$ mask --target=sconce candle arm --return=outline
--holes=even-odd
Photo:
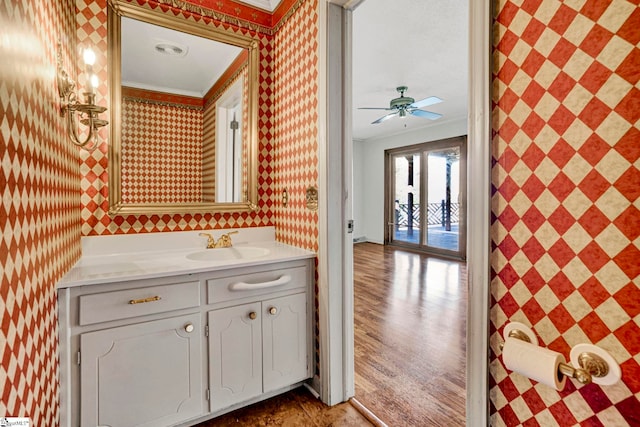
[[[71,141],[77,146],[81,147],[85,147],[94,136],[99,127],[105,126],[108,122],[104,120],[97,118],[97,114],[107,111],[105,107],[95,105],[93,101],[94,95],[90,93],[85,93],[88,102],[83,104],[75,102],[70,102],[65,106],[67,119],[67,124]],[[82,117],[78,120],[90,129],[85,136],[82,141],[78,134],[78,130],[74,120],[74,113],[79,112]],[[94,146],[98,145],[94,143]]]
[[[57,78],[58,90],[61,101],[61,115],[66,117],[69,136],[73,144],[84,149],[95,136],[99,128],[108,124],[108,121],[104,120],[98,118],[98,114],[105,112],[106,108],[95,104],[95,93],[91,91],[84,92],[85,99],[85,103],[78,102],[75,92],[75,82],[71,79],[62,66],[60,54],[58,57],[58,74]],[[75,121],[76,112],[79,116],[79,122],[87,126],[89,131],[81,141]],[[94,141],[93,145],[89,150],[94,150],[98,144]]]

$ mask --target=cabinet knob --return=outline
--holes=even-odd
[[[251,312],[249,313],[249,317],[251,320],[255,320],[257,317],[257,316],[256,312]]]
[[[277,312],[277,308],[275,307],[271,307],[269,308],[269,312],[271,315],[275,315]]]
[[[185,325],[184,330],[188,333],[190,333],[194,331],[194,325],[190,323],[189,323]]]

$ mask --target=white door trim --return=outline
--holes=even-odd
[[[469,0],[469,86],[468,143],[467,147],[468,161],[468,212],[475,213],[468,217],[467,240],[468,288],[467,325],[467,375],[466,424],[470,427],[483,427],[489,424],[488,397],[488,362],[489,358],[488,333],[489,322],[490,242],[490,167],[491,163],[490,142],[491,129],[490,124],[491,113],[490,100],[490,54],[491,30],[490,0]]]
[[[320,396],[325,403],[332,405],[345,401],[354,395],[353,290],[352,249],[352,235],[347,232],[347,222],[351,217],[351,165],[352,161],[351,136],[350,57],[351,12],[327,0],[319,0],[319,149],[318,172],[319,190],[318,283],[320,362]]]

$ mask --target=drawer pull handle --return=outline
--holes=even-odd
[[[155,296],[151,297],[131,300],[130,299],[129,304],[138,304],[152,302],[161,300],[161,297],[159,296]]]
[[[281,286],[289,283],[292,279],[290,275],[282,275],[281,277],[275,280],[271,281],[255,283],[237,282],[229,285],[229,290],[234,291],[240,291],[260,289]]]
[[[184,330],[188,333],[189,333],[193,332],[195,328],[193,324],[189,323],[185,325]]]
[[[277,308],[275,307],[271,307],[269,308],[269,312],[272,316],[273,315],[277,314]]]
[[[257,313],[255,312],[250,312],[249,317],[251,320],[255,320],[257,317]]]

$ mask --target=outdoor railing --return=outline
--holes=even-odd
[[[409,214],[409,204],[396,204],[396,216],[395,220],[396,228],[402,226],[407,227],[409,224],[409,217],[411,216],[412,220],[412,226],[416,228],[420,227],[420,221],[421,209],[419,204],[413,204],[412,215]],[[445,226],[446,222],[446,204],[444,200],[439,203],[429,203],[427,206],[427,225],[440,225]],[[450,224],[456,224],[459,222],[459,203],[450,203]]]

